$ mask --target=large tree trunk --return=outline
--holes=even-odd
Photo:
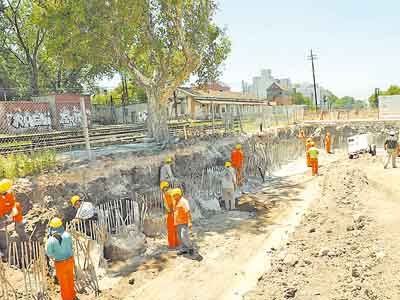
[[[39,96],[39,87],[38,80],[39,82],[38,67],[36,61],[32,60],[31,65],[31,79],[30,77],[31,84],[31,92],[32,96]]]
[[[167,107],[167,101],[163,101],[160,98],[160,92],[153,89],[146,90],[148,100],[148,111],[147,126],[149,135],[154,138],[158,142],[168,142],[169,140],[168,118]]]

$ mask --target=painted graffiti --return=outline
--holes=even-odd
[[[10,112],[6,114],[7,120],[9,127],[16,129],[42,128],[51,128],[51,119],[50,112],[47,111],[43,112],[38,111],[32,112],[26,112],[28,111],[22,112],[19,111],[15,112]]]
[[[79,108],[80,107],[74,106],[71,108],[65,107],[65,106],[60,110],[59,115],[60,119],[59,120],[61,127],[66,128],[80,127],[82,122],[81,117],[81,112]]]

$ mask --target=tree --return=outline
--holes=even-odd
[[[40,23],[40,10],[35,1],[27,0],[1,0],[0,5],[0,21],[2,29],[0,36],[1,40],[0,45],[0,52],[7,55],[12,54],[16,60],[22,65],[29,74],[30,86],[32,95],[39,95],[39,58],[43,50],[43,44],[46,37],[46,29]]]
[[[304,96],[303,94],[295,92],[297,93],[292,94],[293,104],[300,105],[306,105],[310,107],[314,106],[313,105],[313,101],[309,98]]]
[[[396,85],[391,85],[386,91],[382,91],[378,94],[384,96],[396,95],[400,95],[400,87]],[[378,107],[378,104],[377,99],[375,93],[368,98],[371,107]]]
[[[167,112],[168,100],[179,86],[192,75],[197,75],[200,81],[208,77],[217,77],[220,64],[226,59],[230,49],[230,43],[225,34],[213,21],[217,8],[214,0],[116,0],[102,1],[72,0],[58,1],[54,0],[44,6],[54,29],[58,29],[57,36],[70,52],[66,55],[72,63],[77,57],[85,60],[89,63],[94,60],[110,66],[116,71],[127,73],[137,85],[145,90],[148,100],[149,109],[148,128],[150,135],[160,141],[168,139]]]

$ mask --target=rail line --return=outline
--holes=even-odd
[[[74,130],[57,131],[40,133],[8,135],[0,137],[0,154],[7,154],[28,152],[42,150],[65,150],[82,147],[85,143],[85,138],[82,129]],[[139,143],[146,137],[146,129],[143,123],[138,125],[116,125],[93,128],[89,130],[90,143],[93,147],[114,144]],[[185,128],[186,132],[199,130],[203,131],[212,130],[213,126],[211,121],[194,121],[190,122],[170,122],[169,127],[170,133],[176,136],[185,134]],[[220,130],[224,127],[223,120],[214,120],[214,129]]]

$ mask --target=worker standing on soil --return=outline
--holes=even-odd
[[[168,193],[170,187],[168,182],[164,181],[163,180],[160,184],[160,188],[163,194],[164,206],[167,214],[166,215],[166,222],[168,238],[168,245],[169,249],[173,250],[177,248],[179,245],[179,241],[177,231],[174,220],[174,216],[175,206],[173,197]]]
[[[164,159],[164,163],[162,166],[160,170],[160,183],[164,181],[168,182],[171,187],[172,184],[175,180],[175,178],[173,174],[171,166],[172,164],[172,157],[168,156]]]
[[[183,193],[181,189],[177,188],[178,189],[173,189],[169,192],[176,204],[174,212],[174,223],[177,228],[178,234],[179,239],[181,243],[181,249],[178,254],[183,254],[187,253],[192,256],[194,255],[194,249],[193,244],[190,238],[190,232],[192,229],[192,218],[189,204],[188,200],[183,197]]]
[[[330,132],[328,132],[326,133],[325,142],[325,148],[327,153],[330,154],[331,152],[331,136]]]
[[[307,166],[310,167],[311,167],[311,162],[308,150],[312,147],[311,145],[313,142],[311,138],[308,138],[305,145],[306,151],[306,158]]]
[[[15,195],[12,191],[13,183],[10,179],[4,179],[0,181],[0,256],[3,261],[7,261],[8,240],[8,236],[7,227],[9,223],[14,222],[16,231],[19,237],[22,241],[26,241],[28,238],[25,229],[23,221],[22,207],[20,203],[16,201]]]
[[[386,162],[385,163],[384,168],[387,169],[390,162],[391,160],[392,162],[392,166],[393,168],[397,168],[396,163],[397,152],[398,146],[398,141],[395,135],[395,133],[396,132],[392,131],[389,133],[389,137],[386,140],[384,144],[384,149],[386,150],[387,154]]]
[[[98,215],[96,209],[92,203],[87,201],[82,201],[79,195],[74,195],[70,200],[72,206],[76,211],[75,218],[73,219],[94,221],[98,219]]]
[[[222,199],[225,203],[225,207],[227,210],[231,210],[235,209],[235,188],[236,184],[235,171],[233,170],[231,162],[226,162],[225,165],[225,171],[223,175],[221,180],[222,188]]]
[[[312,170],[312,176],[318,176],[318,162],[319,150],[315,147],[315,143],[313,142],[311,142],[311,147],[308,151],[307,153],[309,154]]]
[[[231,155],[231,163],[236,172],[236,185],[241,186],[244,180],[243,175],[244,155],[241,144],[237,144],[235,148],[235,149],[232,150]]]
[[[72,236],[67,232],[65,230],[61,219],[56,217],[51,220],[49,224],[49,237],[47,243],[47,255],[55,261],[56,276],[60,285],[61,293],[61,300],[77,300],[74,283],[74,266]]]

